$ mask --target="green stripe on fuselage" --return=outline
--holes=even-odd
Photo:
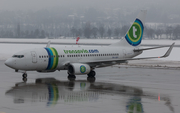
[[[54,50],[55,54],[55,58],[56,60],[54,69],[57,67],[58,63],[58,54],[55,48],[51,48]]]

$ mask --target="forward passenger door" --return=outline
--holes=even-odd
[[[31,51],[32,61],[32,63],[37,63],[37,55],[35,51]]]

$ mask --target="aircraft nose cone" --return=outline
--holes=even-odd
[[[13,68],[13,60],[12,59],[8,59],[5,61],[5,65],[9,67]]]

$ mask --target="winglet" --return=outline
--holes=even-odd
[[[46,48],[49,48],[50,46],[51,41],[48,41],[47,46],[46,44]]]
[[[163,56],[160,58],[167,57],[170,55],[170,54],[173,48],[175,43],[173,43],[169,48],[167,51],[164,55],[165,56]]]

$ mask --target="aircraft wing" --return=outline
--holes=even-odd
[[[138,49],[134,49],[134,52],[137,52],[147,50],[156,49],[160,48],[169,47],[169,45],[164,45],[166,46],[161,46],[149,48]],[[173,44],[174,44],[174,43],[173,42]]]
[[[173,43],[169,48],[166,53],[162,56],[156,57],[152,57],[138,58],[126,59],[127,60],[137,60],[146,59],[159,58],[164,58],[169,56],[173,48],[175,43]],[[160,47],[150,48],[149,49],[151,49],[162,48],[163,46]],[[148,48],[146,49],[148,50]],[[164,45],[164,47],[165,47],[165,46]]]
[[[162,56],[152,57],[137,58],[132,58],[118,59],[111,60],[109,61],[110,60],[106,61],[102,61],[104,60],[92,62],[86,62],[86,64],[88,64],[92,67],[102,67],[109,66],[115,64],[123,63],[127,63],[128,60],[138,60],[149,59],[160,58],[164,58],[169,56],[173,48],[175,43],[173,43],[169,48],[166,53]],[[83,61],[82,63],[84,63]]]

